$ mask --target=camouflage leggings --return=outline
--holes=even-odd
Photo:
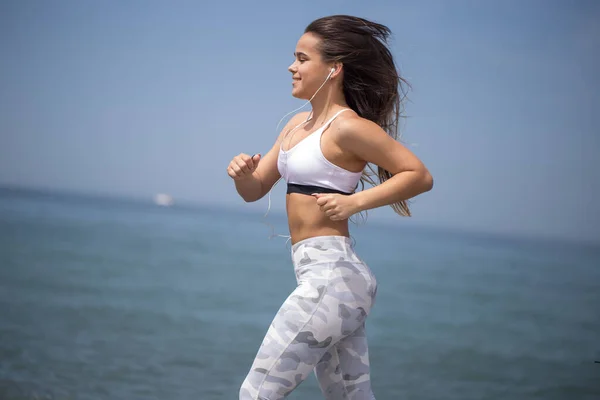
[[[347,399],[352,400],[374,399],[370,385],[368,350],[365,332],[365,320],[374,302],[377,286],[376,281],[368,266],[361,261],[354,252],[349,238],[341,236],[322,236],[306,239],[293,245],[292,255],[298,286],[286,300],[277,313],[268,330],[251,368],[240,390],[240,400],[277,400],[285,398],[314,370],[324,396],[329,400]]]

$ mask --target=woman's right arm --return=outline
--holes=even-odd
[[[253,202],[258,200],[266,195],[281,176],[277,167],[277,162],[280,146],[285,133],[306,119],[308,112],[304,112],[294,115],[282,130],[273,146],[263,158],[258,154],[252,157],[243,153],[233,158],[227,169],[229,175],[234,181],[236,189],[240,196],[247,202]]]

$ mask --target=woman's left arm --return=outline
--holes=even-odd
[[[370,121],[362,119],[348,119],[340,122],[338,132],[339,146],[344,151],[350,152],[360,159],[381,167],[390,172],[393,176],[381,184],[348,196],[336,194],[313,194],[321,210],[332,220],[343,220],[358,212],[383,206],[409,199],[429,190],[433,187],[433,178],[422,162],[410,151],[404,146],[389,136],[381,127]]]
[[[381,127],[370,121],[362,119],[351,119],[340,125],[340,135],[344,140],[340,143],[343,150],[351,152],[364,161],[374,164],[390,172],[393,176],[380,185],[356,193],[350,196],[355,201],[358,212],[391,204],[412,198],[424,192],[431,190],[433,186],[433,179],[430,173],[423,163],[413,153],[400,143],[388,135]]]

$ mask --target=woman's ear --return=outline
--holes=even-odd
[[[332,77],[334,77],[340,74],[342,70],[343,66],[343,64],[339,63],[337,63],[333,65],[331,69],[332,73]]]

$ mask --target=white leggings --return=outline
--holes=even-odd
[[[374,400],[370,384],[369,362],[367,340],[365,333],[365,321],[375,299],[377,286],[376,280],[367,265],[358,258],[353,249],[349,238],[342,236],[320,236],[297,242],[292,249],[292,257],[298,285],[280,308],[270,326],[247,376],[240,389],[240,400],[281,400],[288,395],[314,370],[323,394],[327,400]]]

